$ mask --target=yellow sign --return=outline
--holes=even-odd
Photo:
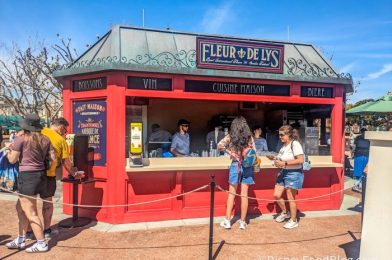
[[[140,122],[132,122],[130,125],[130,134],[131,140],[130,149],[130,153],[135,155],[136,154],[141,154],[143,150],[142,128],[142,123]]]
[[[74,153],[74,144],[75,134],[67,134],[66,136],[66,140],[68,147],[69,158],[71,162],[72,166],[74,166],[74,157],[73,159]]]

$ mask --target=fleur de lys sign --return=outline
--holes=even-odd
[[[227,40],[212,38],[207,38],[197,37],[197,68],[210,68],[232,70],[238,70],[253,71],[273,73],[283,73],[284,45],[267,44],[254,42],[247,42]]]

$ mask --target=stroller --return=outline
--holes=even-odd
[[[19,172],[19,163],[11,164],[9,162],[6,156],[6,148],[4,148],[0,150],[0,191],[13,191],[17,190],[17,180]]]

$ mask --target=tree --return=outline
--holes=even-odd
[[[3,103],[3,110],[7,109],[9,113],[13,113],[19,115],[24,115],[34,112],[43,116],[50,120],[56,117],[62,109],[62,85],[53,76],[53,72],[63,64],[67,64],[72,63],[77,55],[76,50],[71,51],[71,38],[65,40],[58,35],[60,43],[48,48],[43,42],[35,41],[25,49],[20,48],[17,44],[13,44],[10,50],[4,45],[0,47],[9,53],[9,59],[0,58],[0,103]]]
[[[374,101],[374,99],[363,99],[365,100],[361,100],[355,103],[352,107],[356,107],[363,104],[367,103],[371,101]]]

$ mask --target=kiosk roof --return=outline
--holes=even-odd
[[[353,91],[353,82],[350,74],[339,73],[314,45],[281,41],[263,40],[227,36],[199,34],[164,30],[149,29],[137,27],[127,27],[115,25],[73,63],[65,65],[55,72],[55,77],[63,77],[80,74],[111,70],[134,71],[209,76],[292,81],[303,81],[345,85],[347,93]],[[275,44],[284,46],[283,74],[253,71],[226,70],[211,68],[198,68],[196,60],[196,37],[204,37],[227,41],[235,41],[253,44]]]

